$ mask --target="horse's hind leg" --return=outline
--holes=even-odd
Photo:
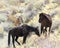
[[[16,40],[18,40],[18,36],[17,35],[15,40],[20,46],[20,43]]]
[[[50,26],[49,29],[48,35],[50,36],[51,28]]]
[[[16,48],[14,42],[15,44],[14,40],[15,42],[15,36],[12,36],[12,39],[13,47]]]

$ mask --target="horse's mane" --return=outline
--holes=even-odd
[[[35,27],[25,24],[24,25],[28,27],[35,28]]]

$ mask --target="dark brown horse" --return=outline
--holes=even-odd
[[[15,40],[19,45],[21,44],[17,41],[19,37],[23,37],[23,43],[27,42],[26,41],[27,36],[32,32],[35,32],[36,35],[40,36],[38,28],[37,28],[27,25],[23,24],[25,25],[23,25],[19,27],[14,28],[9,31],[8,38],[8,46],[10,46],[10,36],[12,36],[12,40],[13,46],[15,48]]]
[[[39,23],[41,23],[41,34],[47,32],[47,27],[49,27],[49,34],[51,29],[52,24],[52,20],[49,14],[44,13],[40,13],[39,16]],[[45,30],[44,28],[45,26]]]

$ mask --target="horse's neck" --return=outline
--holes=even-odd
[[[35,28],[33,27],[31,27],[31,31],[35,31]]]

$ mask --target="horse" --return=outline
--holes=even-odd
[[[8,46],[10,46],[10,36],[12,36],[12,40],[13,46],[15,48],[15,40],[19,45],[21,44],[17,41],[19,37],[23,37],[23,44],[26,43],[26,39],[29,34],[29,33],[34,32],[36,32],[34,33],[38,36],[40,36],[39,31],[37,27],[33,27],[25,24],[21,25],[20,27],[16,27],[10,30],[9,29],[8,38]]]
[[[47,27],[49,27],[49,34],[50,34],[52,23],[52,19],[50,15],[45,13],[40,13],[39,16],[39,21],[37,22],[41,23],[41,34],[44,33],[48,32],[47,31]],[[44,28],[45,26],[45,30]]]

